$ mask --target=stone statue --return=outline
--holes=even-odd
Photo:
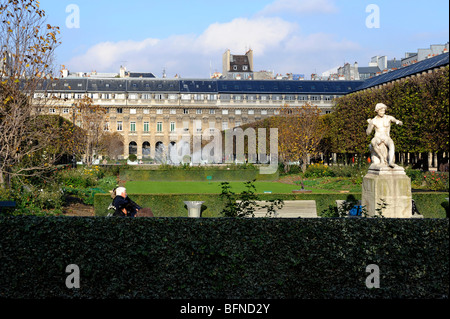
[[[402,122],[389,115],[385,115],[387,106],[381,102],[375,105],[375,111],[379,114],[372,119],[367,119],[368,127],[366,131],[367,135],[370,135],[374,127],[375,129],[375,134],[369,146],[371,154],[372,165],[383,166],[395,167],[395,149],[393,141],[390,137],[390,131],[391,121],[402,126]]]

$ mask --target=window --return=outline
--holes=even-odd
[[[228,129],[228,121],[223,121],[222,124],[222,130],[224,130]]]
[[[145,100],[150,100],[151,98],[151,94],[142,94],[141,98]]]
[[[143,131],[145,132],[149,132],[149,122],[144,122],[143,125]]]
[[[223,111],[222,109],[222,115],[227,115],[228,114],[228,110],[224,109]]]
[[[156,129],[158,133],[162,132],[162,122],[157,122],[157,129]]]
[[[170,109],[170,114],[176,114],[176,109]]]
[[[130,122],[130,132],[136,132],[136,122]]]
[[[170,122],[170,132],[174,132],[176,129],[175,122]]]
[[[54,108],[49,108],[49,113],[54,114],[56,113],[56,109]]]
[[[64,114],[68,114],[69,112],[69,108],[64,108],[63,111]]]
[[[161,109],[157,109],[156,112],[156,114],[163,114],[163,110]]]
[[[130,114],[136,114],[136,109],[130,109]]]
[[[183,114],[189,114],[189,109],[183,109]]]
[[[196,112],[196,114],[202,114],[202,109],[197,109]]]
[[[248,114],[251,115],[255,114],[254,113],[254,110],[248,110]]]
[[[248,66],[245,65],[242,67],[244,71],[247,71],[248,70]]]
[[[116,110],[118,114],[122,114],[123,113],[123,109],[121,108],[117,108]]]
[[[105,130],[103,131],[109,131],[109,122],[105,122],[107,123],[104,123],[103,129]]]
[[[195,123],[195,128],[196,132],[200,133],[201,131],[202,133],[202,124],[201,120],[196,120]]]
[[[110,99],[110,94],[102,94],[102,98],[105,99]]]
[[[286,95],[285,98],[286,99],[284,100],[291,101],[295,100],[295,96],[293,95]]]
[[[261,115],[267,115],[267,110],[261,110]]]
[[[122,131],[123,129],[122,125],[122,121],[117,121],[117,131]]]
[[[209,112],[209,114],[215,114],[215,110],[214,109],[210,109]]]
[[[240,115],[241,114],[241,110],[235,110],[235,115]]]
[[[150,109],[147,108],[143,109],[143,114],[149,114],[149,110]]]

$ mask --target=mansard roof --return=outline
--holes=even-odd
[[[449,52],[438,55],[405,67],[400,68],[396,70],[385,73],[365,80],[363,84],[354,91],[362,90],[379,85],[400,79],[409,76],[420,73],[449,64]]]
[[[293,80],[235,80],[213,79],[186,79],[132,78],[64,78],[56,80],[43,80],[38,89],[53,92],[65,92],[84,93],[88,92],[123,93],[131,92],[142,93],[151,92],[172,93],[210,93],[233,94],[304,94],[343,95],[372,87],[449,64],[449,53],[445,53],[393,71],[361,81],[325,81],[303,80],[299,81]]]
[[[138,92],[142,93],[149,92],[206,93],[241,94],[312,94],[347,94],[363,84],[363,81],[305,81],[283,80],[231,80],[209,79],[163,79],[125,78],[103,79],[81,78],[65,78],[50,82],[45,81],[41,88],[53,92],[74,92],[78,93],[87,92],[115,92],[119,93],[134,92]]]

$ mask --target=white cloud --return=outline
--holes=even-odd
[[[302,34],[299,23],[289,22],[278,17],[257,16],[253,18],[237,18],[225,23],[215,23],[206,28],[202,34],[180,34],[161,39],[150,38],[138,41],[103,42],[91,47],[83,54],[75,57],[69,61],[64,63],[71,71],[85,71],[96,70],[100,72],[118,72],[119,66],[125,64],[128,70],[136,72],[152,72],[159,77],[164,67],[169,77],[177,74],[183,77],[206,78],[210,72],[222,71],[222,54],[229,48],[232,54],[244,54],[246,49],[251,48],[254,53],[254,61],[255,71],[264,70],[272,70],[276,73],[303,73],[308,75],[320,68],[317,73],[343,63],[345,57],[354,56],[357,51],[362,49],[357,43],[344,39],[339,39],[336,35],[325,33]],[[315,8],[311,1],[277,0],[273,5],[284,3],[303,3],[303,10]],[[325,0],[319,0],[324,5],[329,2]]]
[[[272,3],[268,5],[259,12],[259,15],[268,15],[284,13],[292,14],[296,14],[327,13],[334,13],[338,11],[332,0],[277,0]]]
[[[262,17],[253,19],[238,18],[226,23],[216,23],[209,26],[202,35],[198,36],[197,43],[198,47],[203,49],[206,52],[224,52],[227,48],[234,52],[242,52],[247,48],[251,47],[254,52],[255,56],[263,55],[266,50],[271,47],[277,47],[297,29],[297,25],[283,20],[279,18],[265,18]]]

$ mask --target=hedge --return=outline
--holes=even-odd
[[[365,298],[448,298],[449,286],[449,219],[388,219],[378,218],[262,219],[204,218],[127,218],[2,216],[0,223],[0,298],[119,298],[176,299],[209,298],[213,299],[314,298]],[[66,287],[66,266],[76,264],[80,271],[80,288]],[[368,288],[365,281],[370,275],[366,267],[372,264],[379,266],[379,288]]]
[[[151,208],[155,217],[187,217],[188,213],[184,201],[204,201],[202,208],[202,217],[220,217],[224,206],[224,203],[218,194],[129,194],[130,198],[142,206]],[[336,205],[336,200],[344,200],[351,196],[358,200],[361,199],[361,193],[317,194],[298,194],[258,194],[260,200],[280,199],[285,200],[315,200],[318,216],[331,205]],[[430,218],[445,218],[448,213],[448,193],[432,192],[434,193],[413,193],[412,196],[420,213],[425,217]],[[108,212],[107,208],[112,201],[110,195],[97,193],[94,197],[95,216],[106,216]]]
[[[147,169],[138,167],[131,169],[122,169],[119,176],[120,180],[133,181],[213,181],[247,181],[255,179],[259,181],[273,181],[278,179],[279,175],[278,171],[273,174],[260,174],[258,169],[253,168],[243,169],[228,169],[224,168],[220,169],[200,168],[195,167],[190,169],[175,168],[171,169]]]

